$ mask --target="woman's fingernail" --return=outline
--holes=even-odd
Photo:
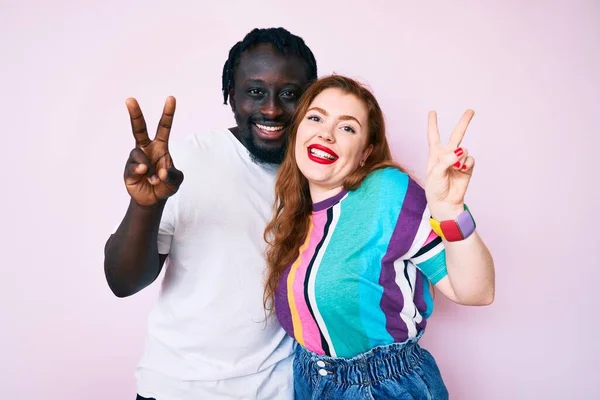
[[[460,166],[460,162],[455,162],[457,163],[453,164],[454,167],[459,168]]]
[[[462,148],[457,148],[454,152],[458,157],[462,156],[464,152]]]
[[[467,168],[466,164],[465,166],[464,164],[462,167],[462,170],[466,170]]]

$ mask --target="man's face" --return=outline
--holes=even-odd
[[[256,161],[279,164],[283,160],[291,118],[301,94],[308,84],[306,62],[297,56],[280,54],[271,44],[261,44],[245,51],[240,58],[240,62],[235,74],[235,85],[230,94],[230,102],[239,131],[237,135]]]

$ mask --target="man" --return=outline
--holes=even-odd
[[[224,104],[229,100],[237,127],[209,132],[200,132],[170,146],[168,141],[175,108],[175,98],[168,98],[154,140],[149,139],[144,118],[136,101],[129,98],[127,102],[136,144],[126,164],[124,178],[131,201],[123,221],[107,242],[105,250],[105,273],[110,288],[119,297],[130,296],[151,284],[160,273],[166,259],[167,265],[159,300],[149,318],[149,330],[144,353],[136,371],[138,399],[151,398],[158,400],[219,399],[284,399],[293,397],[291,362],[292,342],[272,318],[266,320],[262,300],[265,268],[263,230],[271,214],[276,167],[283,157],[290,120],[298,100],[308,83],[317,77],[316,60],[302,39],[281,28],[254,29],[232,48],[223,69]]]

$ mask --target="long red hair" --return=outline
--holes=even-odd
[[[393,162],[390,149],[386,138],[384,117],[378,102],[368,88],[355,80],[339,75],[330,75],[317,80],[310,85],[302,96],[294,113],[290,129],[289,145],[277,176],[275,188],[275,201],[273,215],[264,232],[264,237],[268,245],[266,257],[267,261],[267,275],[264,293],[264,308],[272,311],[274,295],[281,276],[287,267],[298,257],[301,244],[305,241],[312,211],[312,203],[307,180],[298,168],[295,157],[295,150],[297,130],[312,102],[324,90],[333,88],[340,89],[347,94],[351,94],[363,102],[368,112],[368,137],[367,146],[372,145],[372,150],[364,165],[360,166],[345,179],[344,188],[351,190],[357,189],[368,175],[375,170],[386,167],[393,167],[404,170]]]

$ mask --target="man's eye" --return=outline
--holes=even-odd
[[[263,94],[263,91],[260,89],[249,89],[248,92],[251,95],[258,96]]]
[[[283,97],[287,99],[295,99],[296,97],[296,93],[292,91],[285,91],[281,93],[281,97]]]

